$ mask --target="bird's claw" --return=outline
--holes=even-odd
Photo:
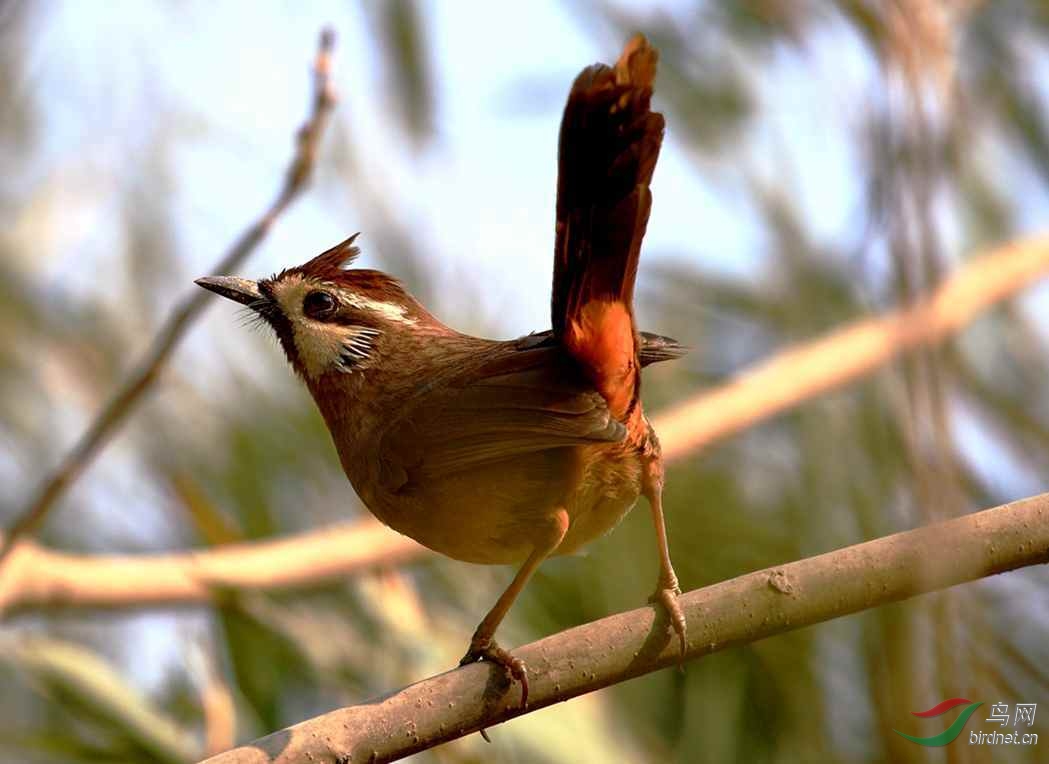
[[[687,643],[686,637],[687,629],[686,620],[678,598],[681,593],[679,586],[675,583],[669,586],[662,586],[648,599],[651,603],[661,605],[667,614],[671,625],[678,638],[680,647],[680,657],[682,667],[686,655]]]
[[[515,657],[507,650],[498,645],[493,639],[485,642],[472,643],[468,651],[460,661],[459,665],[462,666],[481,661],[486,661],[502,666],[512,678],[521,684],[522,693],[521,704],[522,709],[527,707],[529,688],[526,664],[520,659]]]

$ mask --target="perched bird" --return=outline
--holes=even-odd
[[[393,278],[379,271],[347,268],[358,255],[353,236],[302,265],[257,282],[226,276],[200,278],[196,284],[247,306],[273,328],[293,369],[303,378],[327,423],[345,472],[361,499],[380,521],[438,552],[464,562],[521,565],[515,578],[476,629],[462,664],[484,659],[503,665],[522,686],[522,705],[527,704],[527,667],[494,641],[496,629],[541,562],[551,555],[569,553],[614,528],[642,493],[651,507],[661,564],[654,600],[664,605],[684,651],[685,622],[677,597],[680,592],[670,558],[661,503],[664,473],[659,444],[640,402],[640,369],[647,364],[679,357],[685,350],[674,340],[637,331],[632,304],[640,248],[651,208],[650,184],[663,138],[664,118],[649,109],[658,54],[641,35],[630,39],[614,67],[598,64],[585,68],[572,85],[561,124],[551,331],[506,342],[464,335],[440,322]]]

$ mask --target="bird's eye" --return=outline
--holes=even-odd
[[[307,317],[318,320],[322,320],[331,316],[336,310],[336,302],[334,297],[330,293],[323,291],[315,291],[308,294],[305,298],[303,304],[303,312]]]

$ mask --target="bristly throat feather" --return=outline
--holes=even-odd
[[[343,340],[341,356],[333,365],[341,372],[348,373],[367,366],[370,360],[375,341],[382,333],[377,329],[360,326],[346,327],[352,330],[348,337]]]

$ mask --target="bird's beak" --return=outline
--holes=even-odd
[[[200,278],[195,281],[197,285],[236,302],[249,306],[264,298],[258,287],[257,282],[241,278],[228,276],[211,276]]]

